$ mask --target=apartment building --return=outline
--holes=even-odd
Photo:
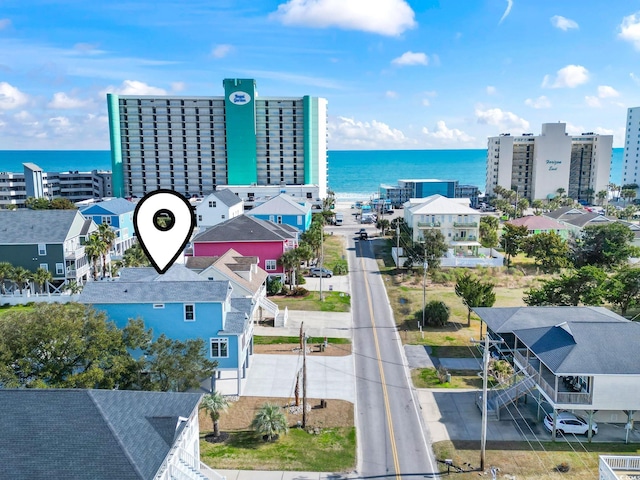
[[[326,144],[327,100],[315,97],[259,97],[254,79],[224,79],[224,97],[137,96],[107,95],[115,196],[140,196],[160,188],[172,189],[187,196],[206,196],[220,186],[226,186],[243,198],[243,194],[255,197],[295,191],[307,199],[320,203],[327,190],[327,148]]]
[[[394,186],[390,185],[380,185],[380,198],[389,201],[393,207],[398,208],[408,201],[413,198],[424,198],[437,194],[449,198],[469,198],[472,209],[478,207],[479,190],[477,186],[469,185],[460,185],[458,180],[418,179],[407,179],[405,180],[398,180],[398,184]]]
[[[608,189],[613,139],[613,135],[600,135],[589,132],[573,136],[566,134],[566,123],[547,123],[542,125],[541,134],[525,133],[519,136],[506,133],[488,139],[486,186],[486,193],[492,196],[495,187],[499,185],[508,189],[517,189],[520,196],[530,200],[551,198],[557,194],[558,189],[563,189],[568,196],[583,203],[591,202],[598,191]]]
[[[627,117],[624,150],[624,159],[622,185],[631,184],[640,184],[640,178],[638,170],[640,163],[640,107],[634,107],[627,110]]]

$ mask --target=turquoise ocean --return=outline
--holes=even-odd
[[[485,188],[486,156],[486,149],[464,150],[376,150],[354,151],[328,151],[328,178],[329,188],[334,191],[338,200],[367,199],[378,193],[380,185],[395,185],[400,179],[422,179],[431,178],[449,180],[457,180],[462,184],[477,185],[482,192]],[[94,169],[111,170],[110,151],[56,151],[0,150],[0,172],[23,172],[22,164],[28,162],[34,163],[46,171],[56,172],[75,171],[90,171]],[[611,183],[620,184],[622,180],[623,148],[614,148],[613,152],[610,179]]]

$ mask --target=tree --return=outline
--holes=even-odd
[[[22,295],[24,286],[26,282],[30,280],[32,275],[30,271],[23,267],[19,266],[12,269],[11,273],[9,278],[18,286],[20,294]]]
[[[271,277],[267,279],[267,291],[268,295],[276,295],[280,293],[282,289],[282,282],[279,277]]]
[[[78,207],[70,200],[67,198],[55,198],[50,201],[49,206],[50,209],[63,210],[77,210]]]
[[[628,308],[636,306],[640,303],[640,268],[627,266],[623,266],[612,275],[605,283],[603,289],[605,299],[620,309],[621,315],[625,316],[627,312]]]
[[[506,222],[503,226],[503,230],[500,241],[500,244],[504,250],[507,262],[507,266],[511,266],[511,258],[519,253],[522,241],[528,234],[527,226],[517,226]]]
[[[631,200],[633,200],[636,196],[636,189],[627,188],[622,190],[621,195],[625,200],[627,203]]]
[[[541,288],[532,288],[525,292],[524,302],[529,306],[576,306],[580,304],[587,305],[601,305],[603,296],[603,285],[607,278],[606,274],[602,269],[592,266],[585,266],[577,270],[563,275],[555,279],[543,280]]]
[[[490,249],[490,256],[493,256],[492,249],[498,245],[498,235],[499,221],[497,217],[491,216],[483,216],[480,220],[479,230],[480,234],[480,241],[483,247]]]
[[[635,250],[631,243],[634,239],[634,235],[630,228],[623,224],[618,222],[610,222],[603,225],[591,225],[583,229],[583,233],[581,238],[577,243],[574,252],[574,258],[577,266],[590,265],[600,266],[608,269],[626,262]]]
[[[381,231],[382,236],[384,236],[387,230],[389,229],[390,225],[390,221],[387,219],[379,219],[376,224],[376,228],[380,229]]]
[[[520,217],[523,215],[524,211],[528,209],[529,207],[529,202],[527,198],[522,198],[518,200],[516,212],[515,212],[518,217]]]
[[[94,280],[98,280],[99,271],[98,266],[98,261],[107,250],[107,246],[102,240],[98,234],[94,233],[89,236],[89,238],[85,244],[85,251],[91,262],[93,266],[93,274]]]
[[[286,417],[277,404],[265,403],[256,414],[251,424],[251,428],[263,436],[266,441],[271,441],[276,438],[282,433],[288,432],[288,427]]]
[[[494,284],[488,282],[484,282],[467,272],[458,279],[455,288],[455,294],[460,297],[463,303],[468,308],[468,319],[467,326],[470,326],[470,319],[472,308],[479,307],[491,307],[495,302]]]
[[[309,229],[301,235],[301,240],[308,244],[311,248],[316,258],[319,258],[322,246],[323,236],[323,225],[322,221],[315,217],[314,218]]]
[[[111,227],[111,226],[105,223],[103,223],[98,226],[98,231],[96,232],[101,241],[105,246],[102,252],[102,261],[103,277],[107,277],[107,265],[106,256],[109,251],[113,248],[114,243],[117,238],[117,234]]]
[[[32,277],[35,283],[37,283],[40,293],[44,293],[45,287],[48,282],[52,280],[53,277],[50,271],[47,269],[40,267],[35,272]],[[48,292],[48,287],[47,290]]]
[[[488,371],[489,375],[493,376],[497,381],[501,384],[505,382],[513,375],[514,369],[508,361],[491,358],[489,361]]]
[[[535,258],[535,263],[546,273],[551,273],[556,272],[562,268],[566,268],[572,266],[569,257],[570,251],[568,243],[554,231],[548,233],[544,232],[526,237],[521,241],[521,248],[528,258]]]
[[[35,210],[45,210],[50,208],[50,201],[46,198],[42,198],[28,197],[25,201],[25,206],[30,209]]]
[[[564,188],[561,187],[556,190],[556,191],[559,196],[562,197],[565,195],[566,191]]]
[[[6,294],[5,281],[10,278],[13,269],[13,265],[8,262],[0,262],[0,294]]]
[[[151,265],[149,260],[144,252],[144,251],[139,243],[135,243],[124,252],[123,257],[123,263],[125,267],[146,267]]]
[[[437,327],[442,327],[446,325],[449,319],[450,313],[449,307],[442,300],[432,300],[425,305],[424,316],[426,325]]]
[[[428,229],[423,232],[422,245],[420,246],[416,245],[414,248],[414,252],[418,254],[418,258],[421,264],[426,260],[430,271],[439,270],[441,259],[446,253],[448,248],[444,235],[439,230],[433,229]]]
[[[200,409],[205,410],[210,416],[213,426],[213,433],[214,437],[219,437],[220,433],[219,428],[219,419],[221,414],[227,411],[229,404],[228,399],[219,392],[215,391],[212,393],[204,396],[200,404]]]
[[[601,190],[596,193],[596,197],[600,205],[604,205],[605,199],[609,198],[608,197],[608,193],[607,190]]]
[[[278,260],[278,262],[283,268],[285,272],[285,276],[288,276],[291,286],[295,286],[296,282],[296,277],[297,265],[299,265],[299,261],[297,256],[294,250],[291,249],[284,252]]]

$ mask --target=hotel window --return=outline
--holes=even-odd
[[[273,259],[269,260],[265,260],[265,269],[268,271],[275,271],[277,267],[277,260]]]
[[[211,352],[211,358],[228,358],[228,338],[210,338]]]
[[[43,256],[44,256],[47,254],[46,245],[47,244],[38,244],[38,255]]]
[[[195,308],[194,304],[185,304],[184,307],[184,320],[187,321],[195,321]]]
[[[62,263],[56,263],[56,275],[63,275],[64,273],[64,264]]]

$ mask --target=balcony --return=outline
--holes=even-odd
[[[601,480],[619,480],[623,478],[635,478],[640,476],[640,457],[633,455],[618,456],[610,455],[600,455],[599,460],[599,471]]]
[[[568,391],[561,378],[556,376],[549,370],[535,357],[525,357],[521,351],[514,351],[514,362],[518,364],[522,369],[534,379],[539,389],[555,404],[572,405],[591,405],[593,398],[592,392],[578,392]]]
[[[476,228],[478,227],[478,223],[476,222],[453,222],[454,229],[455,228]]]
[[[65,250],[65,260],[74,260],[85,257],[85,248],[84,246],[80,246],[74,250]]]
[[[440,228],[441,226],[441,222],[417,222],[417,226],[420,228]]]
[[[461,235],[454,235],[453,240],[454,241],[476,241],[478,240],[477,236],[473,235],[459,236]]]

